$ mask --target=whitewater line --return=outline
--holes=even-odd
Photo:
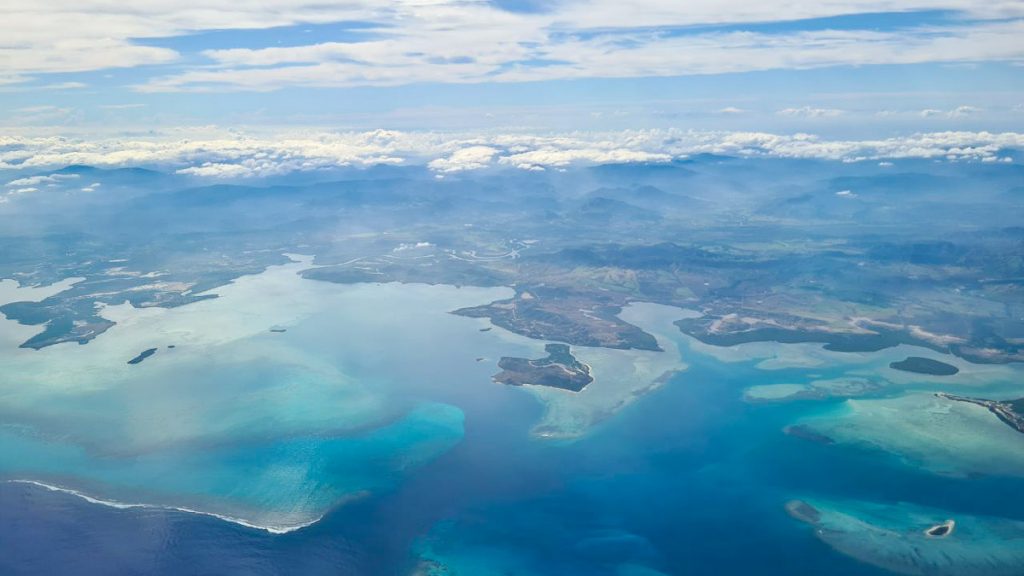
[[[267,526],[255,524],[239,518],[182,507],[163,505],[136,503],[126,503],[113,500],[106,500],[93,497],[76,490],[29,479],[12,479],[5,482],[34,485],[55,492],[59,492],[75,496],[87,502],[117,509],[148,509],[180,512],[206,516],[253,529],[261,530],[273,534],[284,534],[299,530],[314,524],[323,518],[323,515],[307,522],[288,526]]]

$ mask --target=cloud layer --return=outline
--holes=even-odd
[[[325,170],[344,166],[363,167],[378,165],[424,165],[439,175],[491,168],[546,169],[582,164],[629,162],[662,162],[704,152],[745,157],[813,158],[845,161],[890,160],[904,158],[923,158],[956,161],[1007,161],[1006,150],[1024,150],[1024,133],[955,132],[924,133],[878,140],[830,140],[807,134],[786,135],[757,132],[688,131],[669,129],[653,130],[548,134],[462,134],[388,131],[350,132],[300,132],[254,135],[206,130],[200,136],[129,139],[79,140],[56,137],[0,137],[0,169],[33,174],[74,163],[103,167],[150,166],[174,170],[181,174],[216,179],[256,178],[306,171]],[[60,183],[64,175],[23,176],[5,184],[9,191]]]

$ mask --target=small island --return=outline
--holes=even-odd
[[[157,352],[157,348],[151,348],[143,351],[133,358],[126,363],[132,365],[138,364],[140,363]]]
[[[952,534],[955,528],[955,521],[951,519],[943,523],[931,527],[925,530],[925,535],[932,538],[943,538]]]
[[[937,376],[948,376],[957,374],[960,370],[952,365],[939,361],[927,358],[911,356],[902,361],[890,363],[890,368],[907,372]]]
[[[505,384],[520,386],[525,384],[547,386],[578,392],[593,381],[590,372],[590,367],[578,361],[571,353],[569,345],[557,343],[546,344],[547,357],[534,360],[511,357],[502,357],[497,364],[503,371],[493,377],[494,382]]]

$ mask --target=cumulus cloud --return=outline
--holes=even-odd
[[[831,140],[810,134],[776,134],[759,132],[703,131],[670,129],[534,134],[402,132],[398,131],[342,132],[287,132],[261,135],[206,129],[202,137],[172,138],[78,140],[54,137],[0,137],[0,170],[40,171],[70,164],[84,164],[103,167],[151,166],[201,178],[222,179],[254,178],[348,166],[361,167],[385,164],[424,165],[439,175],[488,167],[539,170],[585,164],[636,162],[664,162],[702,152],[745,157],[814,158],[845,161],[873,161],[885,164],[899,158],[927,158],[960,161],[999,159],[1005,149],[1024,150],[1024,134],[956,131],[924,133],[874,140]],[[11,189],[55,184],[76,175],[51,174],[14,179],[5,186]]]
[[[609,147],[597,148],[593,147],[565,148],[543,147],[543,148],[510,154],[499,159],[499,163],[523,169],[534,170],[543,169],[547,167],[562,167],[574,164],[590,164],[644,162],[664,162],[672,159],[672,155],[662,152],[658,152],[639,150],[622,147]]]
[[[500,151],[488,146],[470,146],[457,150],[445,158],[440,158],[433,160],[428,164],[430,168],[438,172],[454,172],[484,168],[490,165],[492,158]]]
[[[178,169],[176,173],[196,176],[214,178],[233,178],[254,176],[257,175],[251,167],[243,164],[233,164],[214,162],[205,162],[199,166]]]

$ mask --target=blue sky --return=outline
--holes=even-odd
[[[331,127],[461,130],[527,126],[533,129],[603,129],[671,126],[779,131],[808,130],[859,137],[909,131],[959,129],[1020,130],[1024,115],[1024,3],[950,0],[903,2],[904,10],[893,12],[891,2],[853,0],[798,4],[782,2],[697,2],[583,0],[570,2],[495,1],[352,2],[336,8],[305,0],[244,1],[222,9],[195,2],[148,1],[142,8],[120,9],[100,0],[15,2],[0,29],[9,40],[0,50],[0,98],[6,127],[124,127],[199,125],[311,125]]]
[[[148,0],[129,5],[102,0],[7,0],[0,31],[0,139],[0,169],[84,158],[103,163],[174,157],[134,152],[119,154],[111,139],[207,139],[202,150],[218,150],[208,159],[193,150],[189,159],[212,164],[237,163],[256,148],[235,143],[241,135],[266,143],[287,134],[313,142],[296,155],[318,148],[317,139],[350,138],[326,160],[421,158],[446,161],[462,148],[482,145],[503,154],[502,135],[548,137],[531,141],[557,148],[555,135],[585,133],[574,154],[546,157],[606,159],[609,151],[664,155],[672,142],[689,141],[695,150],[732,150],[752,132],[777,154],[802,133],[821,139],[817,154],[844,159],[906,153],[909,148],[878,141],[952,132],[962,136],[927,139],[923,154],[945,155],[943,146],[976,145],[978,158],[1001,159],[994,149],[1016,141],[1024,127],[1024,4],[1018,0],[824,0],[816,2],[725,0],[424,0],[323,2],[319,0],[240,0],[220,6],[200,0]],[[407,132],[439,131],[452,135],[445,143],[409,137],[381,144],[375,130]],[[52,151],[53,136],[91,142],[107,156],[90,156],[81,149]],[[489,153],[477,147],[464,155],[472,163]],[[661,136],[639,139],[624,134],[645,129]]]

